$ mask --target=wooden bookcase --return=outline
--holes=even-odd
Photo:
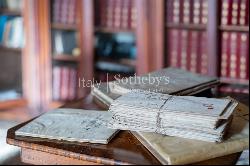
[[[12,90],[12,88],[16,90],[17,86],[21,96],[15,99],[9,99],[1,101],[0,102],[0,111],[3,110],[12,108],[17,107],[23,107],[27,105],[27,101],[24,95],[23,89],[22,88],[22,84],[24,84],[24,81],[22,77],[22,72],[20,71],[22,66],[22,53],[23,49],[21,48],[12,47],[4,45],[0,45],[0,58],[2,62],[0,65],[1,65],[1,72],[4,72],[5,77],[1,77],[1,79],[5,79],[0,81],[3,82],[7,81],[6,85],[7,84],[13,84],[14,87],[10,87],[9,88],[3,90]],[[11,9],[6,6],[7,7],[0,7],[0,16],[4,15],[10,17],[22,17],[23,15],[23,9],[19,10],[15,9]],[[16,79],[14,80],[18,82],[13,82],[13,76],[17,76],[21,79],[17,81]],[[5,66],[3,69],[2,68],[4,66]],[[9,81],[12,80],[11,82]]]
[[[231,25],[226,25],[226,26],[221,24],[221,10],[222,0],[207,0],[208,8],[207,20],[208,20],[206,25],[195,25],[190,23],[190,24],[175,23],[165,24],[165,46],[167,46],[167,34],[168,30],[173,29],[187,30],[202,31],[206,33],[207,35],[207,48],[208,66],[207,70],[209,75],[214,76],[220,77],[222,83],[231,84],[237,84],[249,86],[249,80],[238,79],[232,78],[225,78],[221,77],[221,66],[222,44],[221,45],[222,37],[222,32],[244,32],[249,34],[249,26]],[[170,66],[170,61],[169,63],[168,58],[170,53],[168,47],[166,47],[165,52],[165,66]],[[164,8],[165,12],[166,13],[167,7],[167,0],[165,0],[165,5],[164,3],[165,9]],[[166,15],[167,14],[164,15],[166,21],[167,20]]]

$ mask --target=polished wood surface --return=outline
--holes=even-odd
[[[17,126],[13,128],[8,131],[7,142],[10,144],[22,147],[24,149],[29,149],[42,152],[46,152],[43,154],[52,154],[51,156],[55,157],[55,161],[62,156],[66,157],[65,162],[68,158],[91,162],[95,162],[101,164],[160,164],[158,160],[128,131],[123,131],[118,134],[108,145],[92,144],[81,144],[73,143],[62,141],[56,141],[43,139],[23,138],[19,138],[15,136],[15,131],[29,122],[27,122]],[[63,107],[67,108],[99,109],[104,110],[107,109],[94,102],[95,101],[94,97],[90,95],[83,100],[78,101],[69,103]],[[239,153],[235,154],[205,161],[198,164],[234,164],[239,155]],[[221,97],[230,96],[237,99],[245,104],[249,105],[249,96],[241,94],[222,94],[220,93],[212,96]],[[27,160],[23,160],[31,164],[37,164],[38,161]],[[46,160],[46,156],[42,159]],[[201,94],[199,95],[204,96],[205,94]],[[211,96],[207,93],[206,96]]]

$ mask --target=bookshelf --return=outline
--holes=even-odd
[[[27,105],[27,102],[24,95],[22,85],[24,82],[22,75],[22,57],[23,39],[23,35],[21,35],[23,30],[23,20],[22,15],[23,11],[22,4],[23,1],[12,1],[12,3],[2,0],[1,0],[0,5],[0,60],[1,58],[0,66],[0,70],[2,71],[0,75],[1,88],[0,89],[0,110],[9,109],[15,107],[23,107]]]
[[[195,1],[185,0],[181,1],[177,0],[165,0],[165,18],[166,22],[165,24],[166,66],[173,66],[208,75],[220,77],[222,83],[231,84],[237,84],[242,85],[242,87],[248,88],[249,84],[249,64],[247,63],[247,57],[249,57],[249,10],[247,6],[248,1],[243,1],[235,0],[231,1],[223,0],[219,1],[213,0],[193,0]],[[236,38],[236,42],[228,41],[229,45],[227,47],[231,49],[225,51],[225,45],[223,39],[223,35],[234,35],[230,38]],[[192,39],[193,33],[203,33],[207,37],[198,42],[191,42],[197,40]],[[205,41],[204,52],[201,47],[202,41]],[[196,53],[192,51],[196,47],[203,52],[196,51]],[[206,58],[202,60],[201,55],[206,53]],[[202,69],[199,69],[202,63],[206,62]],[[247,42],[245,44],[240,41],[240,38]],[[224,57],[226,53],[229,57]],[[243,65],[240,61],[244,62],[244,67]],[[194,25],[195,19],[197,23]],[[204,20],[204,24],[200,23]],[[180,33],[184,33],[183,37]],[[235,46],[236,50],[232,50]],[[245,48],[245,51],[240,50]],[[239,60],[245,58],[246,60]],[[181,51],[178,51],[178,47]],[[222,61],[226,59],[226,62]],[[176,36],[178,40],[175,39]]]

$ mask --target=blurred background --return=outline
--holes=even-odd
[[[110,81],[114,79],[114,75],[119,74],[125,77],[137,74],[139,75],[169,66],[177,67],[201,74],[219,77],[223,83],[218,90],[224,92],[249,94],[249,0],[0,0],[0,123],[0,131],[16,122],[23,121],[46,110],[56,108],[70,101],[75,101],[89,94],[90,88],[79,87],[79,79],[102,81]],[[1,160],[1,147],[0,154],[0,164]]]

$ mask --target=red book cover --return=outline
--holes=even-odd
[[[104,27],[107,25],[107,4],[106,6],[107,0],[98,0],[98,4],[96,4],[100,6],[99,7],[100,12],[98,12],[94,13],[99,15],[98,17],[97,15],[99,26]]]
[[[245,33],[241,33],[239,34],[239,38],[240,44],[239,42],[240,47],[239,54],[238,52],[239,62],[240,63],[239,66],[240,66],[239,69],[240,70],[239,73],[239,78],[246,80],[249,80],[249,34]]]
[[[61,4],[60,17],[60,23],[67,23],[67,9],[68,11],[67,6],[67,0],[61,0]]]
[[[120,27],[121,29],[122,17],[122,0],[117,0],[115,1],[114,12],[114,24],[115,28],[119,29]]]
[[[70,68],[69,71],[69,79],[70,77],[69,82],[69,93],[68,100],[74,100],[76,97],[76,90],[77,78],[77,74],[76,69],[72,68]]]
[[[228,68],[227,70],[228,64],[228,41],[229,36],[228,32],[224,32],[223,34],[222,32],[222,38],[221,43],[222,41],[221,46],[222,46],[221,59],[221,76],[223,77],[227,77],[228,73],[227,74]]]
[[[206,25],[208,20],[208,0],[201,0],[200,15],[200,24]]]
[[[207,46],[207,34],[206,32],[202,32],[201,35],[201,43],[200,41],[201,47],[200,45],[201,49],[201,71],[199,71],[203,74],[207,74],[208,72],[208,61]]]
[[[52,15],[52,19],[54,23],[56,23],[60,22],[61,12],[61,4],[59,0],[54,0],[52,3],[52,8],[53,10]]]
[[[190,9],[190,3],[191,5],[190,0],[182,0],[183,10],[183,18],[182,22],[185,24],[190,24],[191,21],[189,20],[191,20],[190,15],[191,10]]]
[[[106,6],[106,11],[107,23],[106,27],[113,28],[113,24],[114,20],[113,15],[114,17],[114,12],[113,8],[114,10],[113,4],[114,6],[114,1],[116,0],[105,0],[107,1]]]
[[[198,47],[199,41],[199,32],[197,31],[192,31],[190,32],[191,34],[190,33],[191,37],[190,43],[191,43],[190,49],[191,47],[190,55],[189,66],[189,70],[196,73],[198,70],[197,66],[198,64],[196,63],[200,62],[198,60],[199,45]]]
[[[68,70],[69,71],[67,67],[62,67],[61,80],[61,99],[62,101],[66,101],[68,98],[68,88],[69,76],[68,72],[69,74]]]
[[[172,8],[173,12],[173,23],[178,23],[176,24],[181,23],[181,19],[179,18],[181,18],[180,13],[181,12],[180,7],[181,3],[180,2],[182,1],[178,0],[174,0],[173,3],[173,10]]]
[[[69,2],[68,9],[68,19],[67,23],[70,24],[76,24],[76,0],[69,0],[68,4]]]
[[[183,69],[187,69],[187,59],[188,45],[187,46],[188,42],[188,30],[182,30],[181,33],[181,45],[180,50],[181,48],[181,53],[180,57],[181,56],[180,60],[181,62],[181,66],[179,66]]]
[[[178,44],[178,30],[172,29],[174,30],[169,30],[168,33],[168,37],[167,35],[168,41],[168,65],[174,67],[179,67],[177,66],[178,58],[178,51],[177,53],[178,47],[177,48]]]
[[[167,0],[166,3],[166,23],[173,23],[173,16],[174,4],[174,0]]]
[[[53,98],[55,101],[59,101],[60,99],[60,79],[61,75],[60,74],[61,70],[60,67],[54,67],[53,70]]]
[[[186,54],[186,69],[190,71],[191,71],[191,60],[192,46],[193,43],[190,41],[192,41],[193,33],[197,32],[195,31],[190,30],[188,31],[187,32],[187,46],[186,51],[187,49]]]
[[[184,23],[183,16],[184,18],[184,1],[182,0],[178,0],[180,4],[179,9],[179,17],[180,23]]]
[[[237,60],[237,36],[238,36],[236,32],[231,32],[230,37],[230,63],[229,62],[230,67],[230,71],[229,75],[230,73],[229,77],[232,78],[238,78],[236,77],[237,75],[237,70],[236,72],[237,66],[237,62],[236,64]]]
[[[128,26],[129,22],[128,24],[129,20],[129,0],[123,0],[122,3],[121,18],[121,28],[124,29],[128,29],[129,25]]]
[[[136,11],[137,13],[136,9],[135,4],[133,0],[128,0],[128,4],[127,8],[128,12],[128,16],[126,17],[128,17],[127,24],[128,29],[131,29],[136,28],[136,19],[137,15]]]

